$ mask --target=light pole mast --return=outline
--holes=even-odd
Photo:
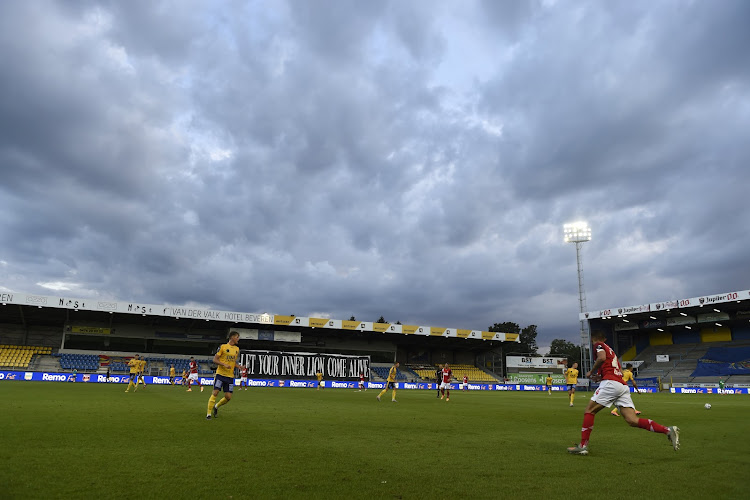
[[[579,310],[582,315],[586,310],[586,300],[583,277],[583,270],[581,256],[581,251],[583,243],[591,240],[591,229],[587,222],[580,221],[564,225],[564,241],[567,243],[573,242],[576,246],[576,253],[578,280],[579,298]],[[588,333],[586,329],[585,320],[580,319],[581,353],[581,372],[586,373],[591,367],[590,359],[589,355],[590,341]]]

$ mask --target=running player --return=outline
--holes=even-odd
[[[202,393],[203,391],[203,387],[199,379],[198,368],[198,364],[192,356],[189,363],[189,367],[188,388],[186,392],[192,392],[191,386],[193,382],[199,385]]]
[[[389,371],[387,379],[386,385],[376,398],[379,402],[381,400],[381,396],[386,393],[388,389],[392,389],[392,402],[397,402],[396,397],[396,379],[398,371],[398,367],[400,366],[400,362],[395,362]]]
[[[677,451],[680,446],[678,426],[666,427],[651,420],[637,417],[631,397],[629,388],[623,380],[619,362],[613,350],[605,343],[606,335],[601,331],[594,331],[591,336],[593,344],[593,348],[596,352],[596,360],[591,370],[586,374],[587,378],[603,379],[585,409],[580,443],[566,449],[569,453],[579,455],[587,455],[589,451],[588,445],[594,422],[595,416],[599,411],[614,404],[618,406],[625,421],[632,427],[636,427],[658,433],[666,434],[674,450]]]
[[[632,371],[633,365],[630,363],[628,363],[623,371],[622,369],[623,375],[623,381],[627,384],[628,381],[632,381],[634,389],[637,393],[638,388],[633,375]],[[611,415],[616,416],[620,416],[617,411],[617,407],[614,407],[612,411],[611,410]],[[640,415],[642,411],[635,410],[636,415]]]
[[[169,371],[169,380],[170,384],[174,386],[175,384],[175,376],[176,374],[175,369],[173,364],[172,364]]]
[[[463,389],[464,391],[468,391],[468,376],[466,375],[464,375],[463,380]]]
[[[129,392],[130,388],[133,387],[135,388],[135,384],[137,383],[138,371],[140,367],[140,361],[139,356],[137,353],[134,357],[129,360],[128,365],[130,373],[128,386],[125,392]]]
[[[546,378],[545,382],[548,393],[548,395],[551,395],[552,390],[553,380],[551,376],[551,374],[549,374]]]
[[[206,419],[209,420],[218,416],[218,408],[226,404],[231,400],[233,391],[235,368],[243,368],[237,362],[239,351],[237,344],[239,340],[239,333],[235,331],[231,331],[227,343],[222,345],[214,356],[213,361],[217,366],[213,387],[212,394],[209,399]],[[224,396],[217,404],[216,397],[221,389],[224,393]]]
[[[442,400],[445,395],[446,398],[446,402],[449,401],[450,391],[450,383],[452,375],[452,371],[449,367],[448,363],[445,363],[443,368],[441,371],[441,383],[440,387],[441,391],[441,395],[440,399]]]
[[[576,385],[579,372],[578,369],[578,363],[573,363],[572,367],[565,370],[565,375],[569,397],[569,406],[573,407],[573,402],[575,397]]]
[[[241,380],[240,387],[244,387],[244,390],[247,390],[247,386],[248,380],[247,375],[248,367],[246,366],[241,366],[240,370]]]
[[[367,390],[365,383],[364,375],[361,371],[360,375],[359,388],[359,392],[361,392],[363,390]]]
[[[318,372],[316,373],[317,381],[317,389],[315,390],[320,390],[323,384],[322,381],[323,377],[323,373],[322,372]]]
[[[186,386],[188,383],[188,375],[187,370],[183,369],[181,377],[181,384],[182,386]]]

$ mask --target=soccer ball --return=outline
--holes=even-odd
[[[704,406],[706,410],[711,409],[712,405],[709,403],[706,403]]]

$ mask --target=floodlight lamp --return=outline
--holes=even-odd
[[[573,242],[585,242],[591,240],[591,229],[587,222],[580,221],[578,222],[564,224],[564,240],[566,243]]]

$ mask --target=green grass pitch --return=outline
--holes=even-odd
[[[19,382],[0,382],[0,402],[3,420],[0,437],[0,499],[70,498],[416,498],[744,498],[750,486],[750,397],[746,395],[634,395],[634,401],[645,417],[682,428],[682,449],[674,453],[665,436],[631,427],[604,411],[597,415],[588,457],[567,455],[565,448],[578,441],[587,394],[579,391],[573,408],[568,406],[567,394],[472,392],[452,391],[450,403],[436,399],[433,391],[399,390],[397,403],[390,403],[390,390],[379,404],[376,390],[257,388],[236,391],[232,402],[221,408],[217,420],[204,420],[209,391],[188,393],[180,387],[150,386],[135,393],[124,393],[125,385]],[[703,408],[705,402],[713,403],[711,411]]]

